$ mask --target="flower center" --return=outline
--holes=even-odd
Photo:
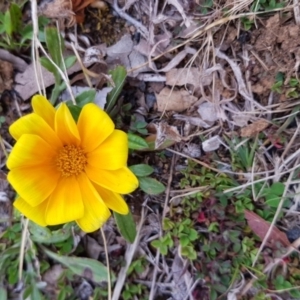
[[[56,165],[58,169],[61,173],[63,177],[68,177],[74,175],[78,175],[83,172],[87,164],[87,159],[86,155],[82,149],[81,147],[73,145],[65,145],[59,152],[56,158]]]

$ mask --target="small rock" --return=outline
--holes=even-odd
[[[89,300],[93,293],[93,289],[91,285],[86,281],[84,280],[80,285],[78,288],[76,293],[80,300]]]
[[[184,146],[183,153],[191,157],[196,158],[200,157],[201,155],[201,150],[199,145],[194,143],[189,143]]]
[[[202,147],[205,152],[210,152],[218,149],[221,143],[220,137],[217,135],[215,136],[210,138],[202,143]]]
[[[201,104],[200,104],[198,108],[198,112],[202,119],[203,120],[207,122],[214,122],[218,120],[218,117],[215,108],[214,104],[209,102],[205,102]]]
[[[63,267],[59,264],[55,264],[57,265],[53,265],[49,270],[47,270],[43,276],[43,280],[49,284],[49,285],[56,286],[57,282],[61,275],[64,270]]]
[[[288,230],[287,230],[286,234],[289,241],[292,243],[300,237],[300,226],[297,225],[293,227]]]

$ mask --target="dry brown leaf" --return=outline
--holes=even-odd
[[[165,122],[161,122],[158,124],[150,124],[146,127],[151,134],[146,138],[146,140],[151,146],[149,147],[155,150],[160,150],[169,147],[182,140],[182,137],[175,126],[171,126],[169,125]]]
[[[76,23],[83,23],[85,15],[84,14],[84,9],[88,6],[97,0],[53,0],[51,1],[47,0],[43,0],[39,6],[39,12],[40,14],[50,18],[61,19],[68,19],[68,26],[72,26]]]
[[[179,90],[173,91],[167,87],[166,87],[158,94],[156,94],[157,103],[159,112],[168,111],[172,111],[181,112],[191,107],[197,100],[197,98],[189,93],[188,91],[184,90]]]
[[[157,132],[155,144],[155,149],[158,149],[166,140],[170,140],[175,142],[179,142],[181,141],[181,137],[178,131],[178,130],[175,126],[171,126],[169,125],[165,122],[160,122],[157,127]]]
[[[15,77],[15,86],[14,86],[16,93],[17,91],[22,98],[22,99],[26,100],[39,91],[36,81],[35,73],[33,64],[29,64],[27,68],[23,73],[17,73]],[[38,63],[38,67],[41,67],[42,76],[44,84],[46,88],[49,86],[53,85],[55,81],[53,74],[44,68]],[[81,65],[77,61],[72,67],[67,70],[68,75],[70,75],[81,70]]]
[[[0,60],[0,93],[2,93],[5,89],[9,90],[12,88],[13,78],[13,65],[9,62]]]
[[[260,132],[264,130],[268,127],[269,124],[267,120],[262,119],[257,121],[256,121],[249,125],[241,129],[241,136],[244,137],[250,137],[254,136]]]
[[[74,17],[74,13],[72,11],[72,4],[71,0],[42,0],[39,5],[38,8],[38,12],[39,14],[49,18],[62,19],[67,19],[71,22]]]
[[[96,0],[71,0],[72,2],[72,9],[75,14],[76,23],[83,23],[84,21],[85,16],[84,11],[85,8],[94,2],[96,2]]]
[[[201,85],[206,86],[212,83],[212,77],[213,79],[212,73],[208,74],[206,72],[202,72],[197,68],[192,67],[194,68],[179,68],[173,69],[166,73],[166,84],[171,86],[175,85],[182,86],[188,84],[190,84],[196,87],[200,85],[200,81],[201,81]]]
[[[271,225],[271,224],[259,216],[255,213],[251,211],[245,210],[245,217],[247,220],[249,226],[254,233],[262,240],[264,239]],[[278,242],[287,247],[291,245],[285,233],[281,231],[275,226],[274,226],[268,239],[268,243],[267,244],[274,249],[278,248],[277,244]]]

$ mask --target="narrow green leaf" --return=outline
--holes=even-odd
[[[150,166],[146,164],[136,164],[138,165],[133,165],[128,168],[137,176],[142,177],[148,176],[154,172],[154,169]]]
[[[12,35],[13,31],[13,25],[12,23],[10,10],[7,10],[4,16],[4,20],[5,32],[10,36]]]
[[[50,257],[68,268],[75,274],[91,280],[96,283],[100,283],[106,281],[107,281],[108,270],[103,264],[96,260],[87,258],[75,257],[71,257],[58,255],[50,251],[43,247],[44,252]]]
[[[0,34],[3,34],[5,31],[5,25],[0,23]]]
[[[4,13],[0,11],[0,24],[3,24],[4,22],[4,17],[5,19],[4,14]]]
[[[146,193],[150,195],[156,195],[161,193],[165,191],[165,186],[154,178],[146,177],[139,177],[139,184],[141,189]]]
[[[127,215],[122,215],[115,212],[114,213],[114,217],[119,230],[124,239],[131,243],[133,243],[135,239],[136,235],[136,225],[135,223],[132,215],[130,211]]]
[[[50,61],[47,57],[41,57],[40,60],[41,65],[50,72],[53,73],[55,73],[57,71],[55,67]]]
[[[76,123],[78,119],[81,111],[83,109],[80,107],[72,104],[68,104],[68,107],[71,113],[73,118],[75,121]]]
[[[59,33],[55,27],[53,27],[49,26],[45,28],[45,35],[47,47],[51,57],[55,64],[61,68],[62,66],[62,60],[61,53],[63,53],[64,47],[63,39],[62,38]]]
[[[80,94],[76,96],[75,100],[77,104],[79,107],[83,107],[85,104],[92,103],[94,102],[96,94],[96,91],[93,89],[89,89],[91,90],[84,91]]]
[[[46,227],[42,227],[38,225],[33,222],[29,222],[29,230],[31,234],[31,239],[36,242],[39,243],[50,244],[62,242],[68,239],[71,235],[71,230],[70,223],[65,225],[64,226],[64,227],[55,231],[51,231],[50,229]]]
[[[9,11],[10,11],[10,14],[12,26],[12,33],[18,32],[21,30],[22,22],[22,12],[20,7],[15,3],[11,3]]]
[[[33,25],[31,24],[26,25],[23,29],[22,28],[20,35],[21,33],[22,38],[20,43],[22,44],[28,40],[32,40],[33,34]]]
[[[144,149],[148,148],[148,143],[141,137],[137,135],[130,133],[128,133],[128,145],[129,149],[138,150]]]
[[[75,63],[77,59],[75,55],[70,55],[72,56],[68,56],[65,60],[65,65],[67,69],[73,66]]]
[[[114,106],[121,92],[124,85],[127,73],[127,72],[124,66],[118,66],[113,70],[109,71],[109,73],[112,77],[113,83],[114,81],[115,86],[112,90],[107,96],[107,104],[106,109],[107,113],[110,113]]]

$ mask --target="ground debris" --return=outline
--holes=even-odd
[[[262,120],[258,120],[247,126],[241,129],[241,136],[244,137],[252,137],[264,130],[269,126],[269,122],[267,120],[261,119]]]

